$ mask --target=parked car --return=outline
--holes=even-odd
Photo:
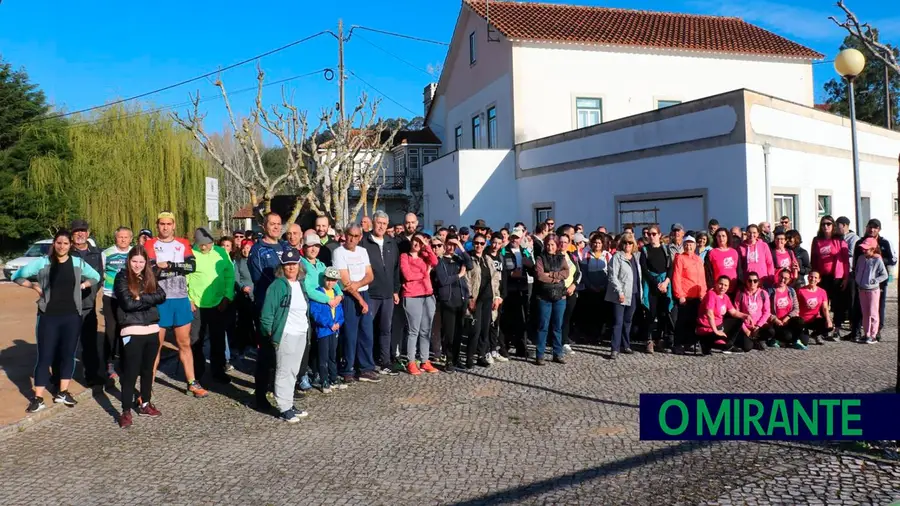
[[[53,242],[52,238],[35,242],[31,245],[22,256],[8,262],[3,267],[3,271],[4,279],[10,280],[14,272],[23,266],[29,263],[36,258],[47,255]],[[96,245],[93,239],[87,239],[92,246]]]

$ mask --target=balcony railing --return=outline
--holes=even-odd
[[[423,181],[420,175],[386,175],[388,176],[379,177],[374,180],[372,185],[369,189],[369,194],[374,194],[375,187],[380,187],[380,193],[405,193],[411,190],[421,190],[423,187]],[[350,193],[359,194],[360,190],[358,186],[355,186],[350,189]]]

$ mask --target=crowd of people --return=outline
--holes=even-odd
[[[878,219],[869,220],[862,238],[850,230],[850,220],[823,215],[809,253],[786,216],[776,227],[763,223],[728,229],[711,219],[706,230],[689,231],[676,222],[665,235],[659,225],[627,226],[619,233],[547,220],[529,231],[523,222],[493,230],[481,219],[469,227],[445,227],[428,234],[421,230],[416,215],[408,213],[403,224],[392,225],[387,214],[379,211],[336,233],[328,217],[317,217],[314,228],[304,232],[296,222],[285,229],[277,212],[264,215],[261,232],[241,231],[216,239],[206,227],[193,231],[193,243],[176,235],[175,214],[163,211],[156,219],[156,233],[141,229],[136,245],[127,226],[116,230],[114,246],[102,251],[88,243],[89,224],[74,220],[70,230],[56,233],[49,254],[21,268],[11,279],[38,292],[37,356],[29,413],[43,409],[45,390],[54,389],[53,402],[73,406],[78,402],[68,393],[80,339],[85,379],[90,386],[121,382],[121,428],[132,426],[134,414],[155,417],[162,413],[152,404],[152,389],[163,341],[172,332],[189,394],[201,399],[209,393],[200,383],[209,368],[211,381],[227,385],[235,361],[255,359],[255,408],[268,413],[274,403],[282,420],[295,424],[308,413],[295,407],[295,396],[314,388],[328,394],[358,382],[375,382],[402,373],[417,376],[491,366],[518,357],[544,367],[549,344],[552,362],[565,365],[573,343],[610,343],[610,359],[634,352],[633,341],[647,353],[729,353],[789,347],[801,350],[841,339],[876,344],[883,326],[889,267],[897,265],[896,251],[882,235]],[[105,334],[98,337],[95,301],[101,288]]]

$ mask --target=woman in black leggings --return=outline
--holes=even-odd
[[[80,258],[69,255],[72,243],[69,231],[59,231],[55,236],[48,256],[38,258],[19,269],[12,275],[11,280],[24,287],[33,289],[39,294],[37,324],[37,347],[38,355],[34,372],[34,392],[26,411],[32,414],[45,408],[43,395],[50,382],[50,369],[53,364],[59,364],[61,370],[53,372],[60,380],[59,390],[53,401],[73,408],[78,403],[67,391],[74,372],[76,348],[81,331],[82,292],[100,281],[100,274]]]
[[[162,415],[151,402],[152,387],[154,378],[153,368],[159,349],[159,317],[157,306],[166,300],[166,295],[161,286],[159,286],[147,260],[147,254],[142,246],[136,246],[129,253],[125,268],[118,273],[114,282],[114,293],[118,302],[118,318],[121,328],[121,356],[123,372],[121,379],[121,393],[122,413],[119,418],[119,426],[124,429],[129,427],[133,424],[132,407],[135,407],[139,415],[157,417]],[[138,375],[141,379],[140,396],[137,403],[134,402],[134,386]]]

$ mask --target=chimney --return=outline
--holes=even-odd
[[[423,117],[427,116],[429,110],[433,101],[437,86],[437,83],[429,83],[424,89],[423,94],[424,112]]]

